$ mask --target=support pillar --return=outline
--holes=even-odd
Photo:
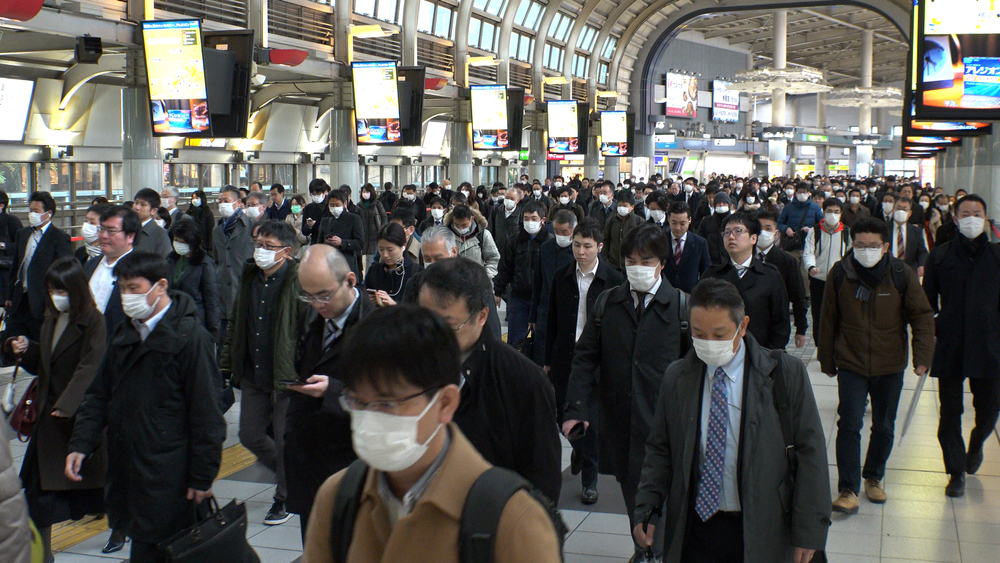
[[[620,177],[620,165],[621,157],[605,157],[605,162],[603,178],[605,180],[609,180],[617,184]]]
[[[344,184],[351,186],[355,197],[359,197],[359,189],[361,176],[358,155],[356,147],[356,124],[353,110],[345,109],[335,109],[330,112],[331,126],[330,163],[330,176],[329,183],[334,189]]]
[[[774,50],[772,64],[777,71],[786,68],[787,56],[787,10],[776,10],[773,17],[774,43]],[[782,89],[774,89],[772,93],[772,125],[776,127],[782,127],[786,125],[786,92]],[[783,160],[787,152],[787,146],[780,157],[782,158],[777,158],[776,151],[780,150],[776,144],[769,149],[770,160]]]
[[[451,122],[450,126],[451,134],[451,152],[449,170],[449,176],[453,186],[456,186],[463,182],[473,182],[473,152],[471,122]]]
[[[819,145],[817,149],[815,160],[816,160],[816,175],[826,176],[828,173],[827,161],[829,160],[829,146],[825,145]],[[824,101],[826,98],[826,94],[821,92],[817,94],[817,128],[825,131],[827,124],[827,118],[826,105]]]
[[[874,33],[871,29],[862,31],[861,60],[862,65],[861,72],[861,88],[872,88],[873,64],[873,45]],[[859,110],[859,130],[862,135],[870,135],[872,124],[872,109],[870,105],[863,103]]]
[[[545,143],[545,132],[540,130],[528,130],[529,152],[528,169],[529,182],[537,179],[542,181],[546,178],[547,150]]]
[[[314,175],[314,167],[313,163],[301,163],[296,165],[296,182],[294,187],[290,186],[286,187],[286,196],[289,197],[293,193],[297,193],[308,194],[308,186]],[[309,201],[307,196],[307,203]]]
[[[588,140],[588,151],[585,155],[584,162],[584,177],[593,179],[598,177],[600,166],[600,147],[597,136],[590,136]]]
[[[159,140],[153,136],[147,89],[143,87],[123,87],[122,94],[122,111],[123,139],[122,154],[123,162],[122,171],[123,199],[130,201],[136,192],[147,187],[159,191],[163,184],[163,157],[161,153]]]

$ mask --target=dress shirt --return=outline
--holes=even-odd
[[[443,448],[432,464],[410,490],[405,493],[402,499],[397,498],[391,489],[387,478],[384,472],[378,472],[377,476],[378,482],[378,492],[386,506],[390,527],[394,528],[399,519],[409,515],[428,487],[433,478],[439,470],[450,447],[452,438],[447,426],[440,427],[445,431],[445,442]]]
[[[23,290],[27,293],[27,270],[30,264],[36,249],[41,239],[52,222],[47,222],[41,227],[34,229],[26,244],[25,255],[22,261],[19,276],[22,283]]]
[[[136,328],[142,341],[145,341],[172,305],[172,303],[164,307],[161,311],[145,321],[141,321],[136,319],[132,319],[133,326]]]
[[[671,233],[670,237],[671,241],[671,250],[670,248],[671,255],[671,259],[676,249],[678,239]],[[680,238],[681,246],[681,252],[683,252],[686,246],[686,239],[689,232],[685,232]]]
[[[737,263],[731,257],[731,262],[737,270],[738,275],[741,280],[750,267],[752,262],[753,256],[752,252],[750,256],[746,261],[742,263]]]
[[[586,323],[588,314],[587,303],[587,298],[589,290],[595,278],[599,265],[599,257],[595,262],[593,268],[588,272],[583,272],[578,262],[576,268],[576,279],[578,287],[579,298],[578,303],[576,328],[575,333],[575,341],[578,341],[582,334]]]
[[[97,308],[105,314],[108,303],[113,292],[116,279],[113,275],[113,270],[119,260],[123,257],[128,255],[132,250],[130,250],[109,264],[107,255],[101,258],[89,281],[89,286]]]
[[[648,307],[649,303],[653,300],[662,282],[662,276],[660,276],[650,290],[645,294],[644,305]],[[639,302],[636,290],[632,289],[631,293],[632,295],[633,307],[638,307]]]
[[[892,235],[891,239],[892,245],[892,257],[895,258],[898,256],[900,250],[897,243],[901,231],[903,240],[903,247],[904,253],[908,239],[906,226],[907,222],[901,225],[893,221]]]
[[[347,318],[349,317],[355,306],[359,297],[359,290],[356,288],[351,288],[354,294],[354,299],[351,304],[342,315],[333,319],[329,319],[324,330],[324,342],[330,339],[331,333],[330,334],[329,322],[332,321],[336,327],[336,329],[333,333],[333,338],[330,342],[334,341],[342,335]]]
[[[726,374],[726,386],[729,406],[723,474],[723,488],[718,509],[724,512],[735,512],[741,510],[740,497],[738,487],[738,462],[744,378],[744,371],[746,343],[741,341],[739,349],[734,357],[728,364],[721,366],[706,366],[702,401],[699,450],[702,466],[704,463],[712,397],[712,380],[717,369],[721,367]]]

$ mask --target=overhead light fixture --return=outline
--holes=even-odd
[[[356,38],[379,38],[386,37],[397,34],[397,31],[387,30],[378,25],[349,25],[349,34]]]
[[[494,66],[499,65],[502,61],[502,59],[497,59],[493,57],[489,56],[475,56],[467,58],[467,64],[470,66],[481,67],[490,66]]]
[[[545,85],[551,84],[556,85],[564,85],[569,83],[569,80],[564,76],[549,76],[543,77],[542,83]]]
[[[618,91],[598,91],[595,95],[599,98],[618,98]]]

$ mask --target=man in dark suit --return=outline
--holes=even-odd
[[[279,183],[274,183],[270,189],[271,202],[265,213],[267,219],[284,221],[287,216],[291,214],[291,206],[290,199],[285,197],[285,189],[283,185]]]
[[[313,245],[304,252],[299,269],[299,278],[303,299],[308,300],[311,306],[301,320],[296,366],[300,381],[288,386],[293,392],[289,404],[283,453],[285,460],[287,488],[287,511],[301,515],[303,538],[316,492],[327,478],[349,465],[356,457],[353,450],[349,416],[340,406],[338,400],[343,386],[338,376],[337,366],[345,334],[364,317],[374,310],[374,306],[358,285],[358,279],[343,255],[329,245]]]
[[[711,265],[708,244],[704,238],[689,231],[691,223],[691,209],[683,202],[674,202],[670,208],[668,218],[668,226],[670,234],[671,255],[664,265],[663,274],[674,287],[689,293],[704,273]]]
[[[133,208],[141,223],[141,229],[133,244],[138,251],[151,252],[165,257],[172,252],[172,246],[170,238],[165,229],[156,224],[155,217],[161,202],[159,194],[150,188],[144,188],[135,193]]]
[[[358,279],[362,279],[361,254],[366,238],[363,224],[360,216],[350,212],[346,209],[346,203],[349,199],[349,194],[339,189],[331,191],[327,199],[331,215],[321,221],[319,227],[319,241],[337,248],[342,253]]]
[[[761,229],[754,250],[758,259],[766,264],[774,265],[781,273],[793,312],[795,328],[795,347],[801,348],[805,346],[808,326],[808,315],[809,300],[806,295],[801,270],[798,262],[792,255],[780,248],[780,232],[778,232],[778,215],[772,211],[762,210],[755,215]]]
[[[308,188],[310,196],[310,201],[306,206],[303,211],[302,234],[310,238],[312,244],[318,244],[319,231],[318,226],[320,221],[330,215],[326,203],[326,198],[331,188],[326,181],[321,178],[315,178],[310,183]]]
[[[38,341],[48,293],[44,280],[47,270],[55,260],[73,254],[69,235],[51,223],[56,211],[56,203],[49,192],[34,192],[29,199],[29,226],[17,231],[16,250],[11,263],[18,269],[10,278],[5,307],[8,312],[7,331],[10,336],[26,336],[31,340]]]
[[[90,258],[83,267],[97,308],[104,314],[106,321],[107,335],[109,342],[119,324],[127,319],[122,306],[120,292],[113,270],[120,259],[132,252],[134,241],[139,233],[141,225],[138,215],[132,210],[119,206],[115,206],[102,213],[100,220],[99,239],[102,255]]]
[[[702,277],[720,279],[731,282],[739,291],[746,305],[747,313],[750,318],[749,327],[750,334],[765,348],[782,351],[788,343],[790,335],[789,301],[782,276],[775,266],[763,263],[754,254],[753,250],[760,233],[760,224],[744,212],[739,212],[727,218],[722,235],[728,258],[722,265],[713,265]]]
[[[575,228],[572,238],[574,262],[557,270],[553,278],[549,304],[548,324],[545,333],[545,369],[554,387],[559,424],[563,423],[567,391],[575,345],[583,331],[597,296],[607,289],[621,285],[625,280],[623,275],[598,258],[603,240],[602,230],[593,218],[587,218]],[[597,424],[596,402],[591,401],[590,420],[595,422],[582,438],[571,442],[573,449],[571,468],[575,474],[582,470],[582,503],[593,504],[598,500],[597,481],[598,477]]]
[[[892,257],[902,260],[913,269],[917,271],[918,277],[922,277],[929,252],[927,248],[924,231],[920,226],[908,222],[913,210],[913,201],[908,198],[899,198],[895,203],[891,219],[887,221],[890,227],[890,248]]]
[[[605,181],[604,183],[596,188],[594,192],[597,200],[592,203],[589,210],[588,216],[595,218],[603,228],[606,222],[614,217],[616,212],[615,208],[614,193],[614,184],[609,181]]]

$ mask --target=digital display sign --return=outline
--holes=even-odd
[[[564,101],[547,101],[548,152],[558,154],[575,154],[580,152],[580,147],[578,103],[572,100]]]
[[[401,140],[401,130],[397,70],[395,61],[353,62],[352,67],[356,125],[357,129],[357,140],[359,144],[398,144]]]
[[[719,80],[713,80],[713,120],[717,121],[734,123],[739,121],[740,91],[729,89],[731,83]]]
[[[0,78],[0,141],[14,141],[19,142],[23,140],[27,118],[30,108],[34,86],[34,81],[5,78]]]
[[[600,113],[601,119],[601,133],[602,141],[600,149],[602,156],[614,156],[621,157],[630,155],[629,146],[630,129],[628,115],[626,111],[604,111]]]
[[[197,134],[208,132],[211,128],[200,20],[173,20],[169,21],[142,21],[144,49],[152,117],[154,135],[174,135]]]
[[[503,85],[471,86],[473,141],[473,149],[478,150],[506,150],[509,146],[509,133],[507,87]]]
[[[666,115],[670,117],[697,118],[698,94],[697,77],[684,74],[666,73]]]

